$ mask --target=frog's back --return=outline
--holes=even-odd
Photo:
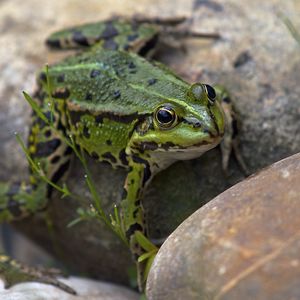
[[[79,55],[71,57],[56,65],[52,66],[49,70],[49,75],[53,88],[53,97],[59,99],[66,99],[68,103],[68,108],[76,110],[86,110],[97,113],[108,113],[118,115],[145,114],[152,113],[155,108],[160,104],[170,99],[176,99],[184,101],[187,87],[187,83],[178,78],[174,74],[164,67],[152,63],[137,55],[132,53],[95,48]]]

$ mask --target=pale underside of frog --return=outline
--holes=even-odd
[[[68,171],[73,153],[71,149],[60,136],[71,136],[77,145],[96,160],[109,162],[113,167],[125,167],[128,171],[124,187],[125,193],[120,206],[122,221],[131,251],[136,260],[144,251],[136,242],[135,233],[140,232],[147,236],[147,232],[141,200],[143,192],[155,174],[178,160],[194,159],[219,144],[223,136],[223,167],[227,166],[232,140],[231,112],[228,94],[223,89],[200,83],[189,84],[177,76],[165,66],[154,61],[145,60],[153,53],[162,33],[176,33],[176,30],[166,30],[168,24],[160,25],[159,20],[149,21],[126,20],[120,18],[112,20],[79,26],[57,32],[48,38],[47,43],[50,47],[60,49],[84,49],[81,53],[67,58],[61,62],[49,67],[48,74],[41,72],[38,77],[38,90],[35,95],[35,99],[44,115],[53,121],[55,131],[39,118],[37,114],[33,114],[28,143],[29,152],[33,160],[42,167],[45,175],[54,183],[63,180]],[[35,173],[31,171],[30,182],[20,185],[2,184],[0,194],[0,221],[11,221],[34,213],[46,207],[53,189]],[[38,276],[33,272],[28,278],[58,285],[68,290],[69,289],[46,276]],[[11,260],[3,255],[0,272],[4,273]],[[47,79],[51,83],[52,91],[51,100],[47,90],[48,84]],[[53,116],[48,104],[54,98],[54,111]],[[16,280],[6,278],[7,286],[14,284]],[[225,122],[225,114],[230,122]]]

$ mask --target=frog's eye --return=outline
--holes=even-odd
[[[216,98],[216,93],[214,88],[207,84],[203,84],[203,86],[208,97],[210,101],[215,102]]]
[[[172,107],[167,106],[163,106],[158,108],[155,114],[155,119],[159,127],[163,128],[164,129],[168,129],[172,127],[176,124],[177,118],[177,116],[175,112]]]
[[[216,93],[214,88],[206,84],[196,83],[191,86],[190,91],[193,98],[197,101],[203,101],[208,98],[209,102],[212,104],[215,102],[216,98]]]

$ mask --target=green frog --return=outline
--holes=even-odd
[[[168,25],[148,21],[127,20],[121,18],[74,27],[54,33],[45,41],[49,47],[57,49],[82,49],[80,53],[69,57],[54,65],[50,66],[47,74],[43,70],[38,76],[38,89],[34,97],[35,101],[46,118],[53,123],[55,130],[34,111],[28,141],[28,150],[33,161],[40,166],[45,176],[54,183],[61,181],[67,174],[73,154],[72,148],[61,137],[72,137],[74,143],[97,161],[106,161],[114,167],[121,167],[127,170],[123,199],[120,204],[121,220],[129,246],[135,260],[144,253],[136,238],[137,231],[147,236],[147,230],[144,218],[142,202],[143,192],[156,174],[178,160],[194,159],[219,144],[224,136],[223,150],[230,149],[231,139],[231,124],[226,122],[225,114],[230,117],[228,93],[221,88],[198,82],[190,84],[180,78],[163,64],[149,60],[161,36]],[[0,218],[1,222],[16,220],[45,209],[51,196],[53,187],[42,180],[40,174],[31,171],[28,183],[14,184],[2,183],[0,187]],[[41,276],[27,270],[29,277],[21,276],[17,281],[36,280],[51,283],[71,291],[47,275]],[[8,270],[11,260],[3,255],[0,260],[2,264],[0,268],[6,279],[7,286],[17,283],[15,279],[7,278]],[[224,167],[227,163],[229,151],[224,151]],[[53,95],[49,95],[49,84]],[[225,127],[229,129],[226,134]]]

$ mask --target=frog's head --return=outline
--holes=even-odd
[[[152,115],[138,126],[132,137],[132,143],[133,147],[149,153],[155,159],[169,161],[191,159],[200,156],[201,154],[214,147],[219,143],[224,133],[225,122],[224,119],[224,113],[217,99],[216,91],[210,86],[205,84],[195,83],[188,88],[184,100],[170,99],[166,100],[158,105],[154,110]]]

